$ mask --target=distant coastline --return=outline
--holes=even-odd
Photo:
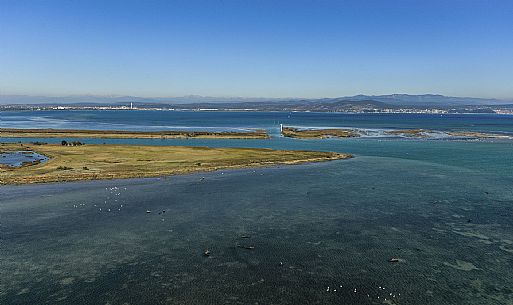
[[[349,113],[408,113],[445,114],[484,113],[513,114],[513,100],[505,100],[463,97],[455,97],[432,94],[417,95],[399,94],[391,94],[389,95],[362,95],[328,98],[243,98],[203,97],[199,96],[168,98],[145,98],[134,96],[105,97],[99,96],[76,96],[60,97],[0,95],[0,111],[21,110],[43,111],[48,110],[143,110],[166,111],[233,111],[254,112],[258,111],[279,112],[326,112]]]
[[[374,108],[356,107],[349,109],[343,108],[307,109],[297,109],[293,107],[273,107],[239,108],[233,107],[201,108],[185,107],[175,108],[163,106],[139,106],[132,108],[127,106],[109,105],[87,106],[65,105],[54,106],[40,105],[0,105],[0,111],[162,111],[185,112],[293,112],[306,113],[310,112],[325,113],[360,114],[463,114],[488,114],[513,115],[513,106],[492,106],[476,107],[477,106],[447,108],[448,107],[406,107]]]

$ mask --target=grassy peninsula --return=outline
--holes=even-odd
[[[361,136],[353,130],[347,129],[299,129],[291,127],[282,127],[281,133],[284,137],[299,138],[309,139],[314,138],[320,138],[337,137],[341,138],[356,137]]]
[[[30,144],[14,144],[0,144],[0,152],[17,151],[33,151],[49,157],[49,160],[43,163],[28,165],[17,168],[8,168],[4,166],[0,168],[0,184],[20,184],[105,179],[145,177],[154,177],[203,171],[211,171],[221,169],[268,166],[282,164],[294,164],[350,158],[352,155],[329,152],[280,150],[245,148],[218,148],[167,146],[106,145],[95,145],[65,146],[53,144],[38,145]]]
[[[134,131],[112,130],[84,130],[62,129],[24,129],[0,128],[0,137],[41,138],[101,138],[124,139],[157,139],[190,138],[234,139],[265,139],[269,137],[267,133],[263,130],[257,130],[245,132],[219,132],[197,131]]]

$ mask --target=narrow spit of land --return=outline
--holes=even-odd
[[[385,135],[402,137],[407,138],[428,138],[433,137],[434,134],[439,135],[445,135],[449,138],[458,139],[464,138],[477,139],[513,139],[513,136],[505,134],[479,132],[465,131],[440,131],[425,129],[397,129],[393,130],[386,130],[382,133]],[[334,128],[324,129],[300,129],[292,127],[283,127],[281,131],[282,136],[287,137],[304,139],[327,138],[345,138],[358,137],[367,135],[366,131],[361,129]]]
[[[282,127],[281,133],[284,137],[297,138],[321,138],[336,137],[345,138],[352,137],[356,137],[360,136],[356,131],[349,129],[338,129],[334,128],[328,129],[299,129],[291,127]]]
[[[449,137],[456,138],[461,138],[484,139],[509,139],[513,138],[509,135],[503,134],[491,133],[468,131],[439,131],[423,129],[399,129],[397,130],[390,130],[385,132],[385,134],[390,135],[397,135],[406,137],[421,138],[425,138],[429,137],[429,134],[437,132],[444,134]]]
[[[16,168],[0,167],[0,184],[21,184],[86,180],[149,177],[154,177],[222,169],[257,167],[285,164],[294,164],[325,161],[350,158],[351,154],[343,154],[331,152],[284,150],[245,148],[222,148],[166,146],[108,145],[93,145],[67,146],[52,144],[37,145],[33,144],[11,144],[5,143],[0,145],[0,152],[27,151],[32,151],[48,157],[48,161],[41,163],[29,164]]]
[[[268,134],[263,130],[256,130],[244,132],[233,132],[229,131],[223,132],[193,131],[134,131],[112,130],[84,130],[62,129],[24,129],[0,128],[0,137],[10,138],[14,137],[27,138],[77,138],[101,138],[124,139],[157,139],[190,138],[234,139],[265,139],[269,138]]]

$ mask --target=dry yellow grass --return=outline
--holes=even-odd
[[[512,136],[504,134],[486,133],[481,132],[461,131],[455,131],[451,132],[448,132],[448,135],[458,137],[469,137],[474,138],[493,139],[510,139],[513,137]]]
[[[281,134],[286,137],[297,138],[316,138],[339,137],[344,138],[349,137],[357,137],[360,135],[353,130],[347,129],[309,129],[301,130],[296,128],[288,127],[283,127]]]
[[[413,137],[426,137],[428,136],[424,133],[429,132],[429,131],[422,129],[404,129],[399,130],[393,130],[385,131],[384,133],[388,135],[404,136]]]
[[[159,146],[112,145],[86,145],[72,147],[52,144],[44,145],[22,144],[0,144],[0,152],[26,150],[34,151],[49,157],[48,161],[40,164],[24,166],[19,168],[0,167],[0,184],[20,184],[50,182],[104,179],[146,177],[154,177],[202,171],[210,171],[219,169],[253,167],[257,167],[281,164],[294,164],[308,162],[316,162],[348,158],[352,155],[329,152],[303,151],[294,151],[246,148],[217,148],[195,147]]]
[[[263,130],[259,130],[244,132],[218,132],[196,131],[132,131],[110,130],[79,130],[57,129],[24,129],[0,128],[0,137],[15,137],[54,138],[60,138],[64,139],[71,138],[102,138],[125,139],[148,139],[197,138],[240,139],[265,139],[269,137],[267,133]]]

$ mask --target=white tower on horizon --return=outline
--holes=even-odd
[[[130,109],[133,110],[133,103],[131,101],[130,105]]]

